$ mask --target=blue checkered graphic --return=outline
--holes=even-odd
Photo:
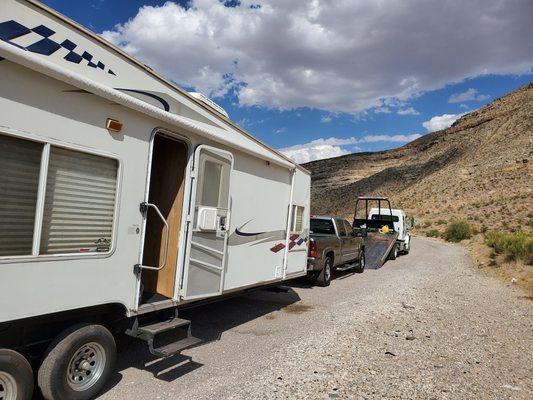
[[[62,48],[69,51],[63,58],[68,61],[79,65],[84,59],[87,63],[86,66],[104,71],[106,71],[105,64],[100,61],[95,61],[92,54],[85,51],[81,54],[76,52],[77,44],[67,39],[60,43],[49,38],[57,32],[41,24],[34,28],[29,28],[13,20],[11,20],[0,23],[0,39],[24,50],[43,55],[50,56]],[[42,38],[31,44],[25,47],[20,46],[11,41],[28,34],[32,32],[41,36]],[[116,73],[107,68],[107,73],[116,76]]]

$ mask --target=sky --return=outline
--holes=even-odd
[[[301,163],[356,152],[383,150],[398,147],[427,133],[448,127],[458,118],[533,80],[533,2],[529,0],[317,0],[233,0],[229,1],[209,0],[171,1],[147,0],[43,0],[46,4],[109,40],[186,90],[203,92],[224,108],[233,120],[260,139]]]

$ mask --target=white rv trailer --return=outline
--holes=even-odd
[[[117,48],[58,13],[33,0],[1,0],[0,7],[0,397],[4,399],[27,399],[33,390],[32,368],[38,370],[37,384],[46,399],[89,399],[96,395],[108,377],[115,357],[113,334],[123,332],[147,341],[153,354],[166,357],[198,342],[191,335],[190,323],[173,312],[183,304],[305,275],[309,229],[310,173],[261,142],[230,121],[223,112],[196,95],[191,96]],[[184,331],[177,341],[159,347],[154,337],[162,331]],[[164,320],[154,319],[166,310],[171,317]]]

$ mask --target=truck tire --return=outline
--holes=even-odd
[[[113,371],[116,358],[116,345],[112,334],[104,326],[92,324],[78,324],[64,331],[51,343],[46,352],[38,373],[38,384],[45,400],[88,400],[94,398],[101,390]]]
[[[355,272],[359,273],[363,273],[366,265],[365,253],[364,249],[365,248],[361,249],[359,258],[358,262],[358,266],[356,268]]]
[[[395,243],[391,250],[389,254],[389,259],[391,260],[395,260],[397,258],[398,254],[398,245],[396,244]]]
[[[320,272],[317,277],[316,282],[317,285],[322,287],[326,287],[330,285],[331,277],[332,277],[333,265],[333,261],[331,257],[330,256],[326,256],[323,269]]]
[[[27,359],[17,352],[9,349],[0,349],[0,399],[5,400],[30,400],[32,397],[34,385],[33,371]]]
[[[410,251],[411,241],[410,239],[406,244],[404,248],[403,254],[404,253],[405,255],[409,254]]]

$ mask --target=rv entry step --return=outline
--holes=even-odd
[[[202,342],[202,340],[192,336],[191,331],[191,321],[181,318],[176,317],[163,321],[152,322],[144,325],[139,325],[139,320],[136,318],[133,322],[131,328],[126,331],[128,335],[147,342],[150,353],[158,357],[163,358],[169,357],[178,353],[190,347],[192,347]]]

